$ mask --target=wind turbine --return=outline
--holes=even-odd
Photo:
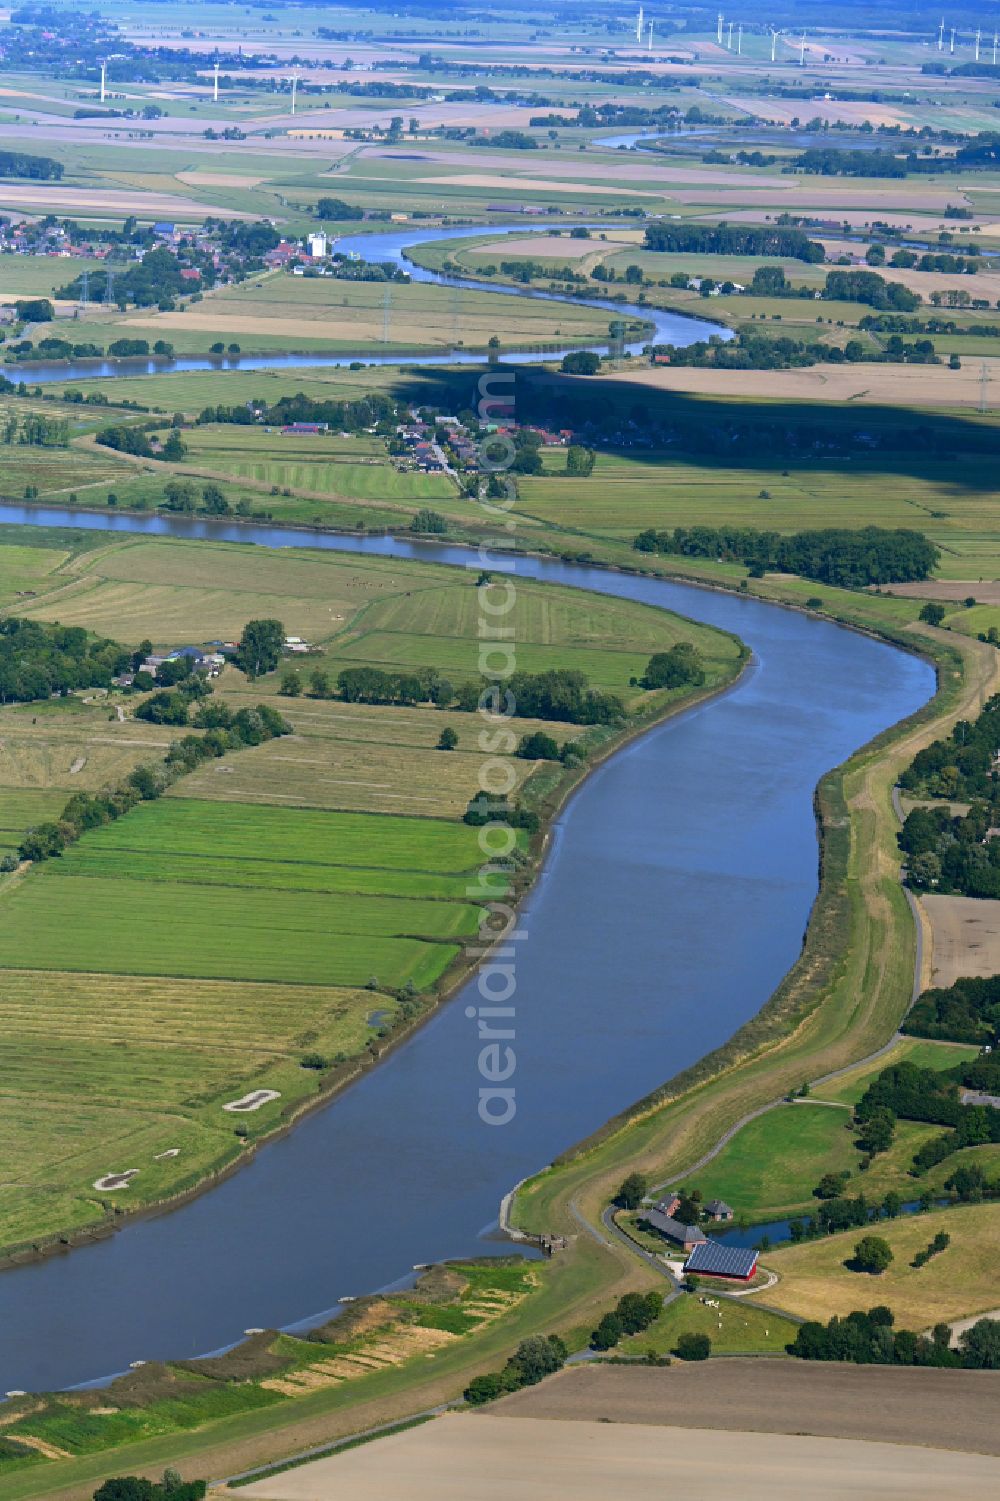
[[[776,41],[779,33],[777,29],[772,26],[768,28],[771,34],[771,62],[774,63],[776,59]]]
[[[950,52],[953,56],[955,49],[955,39],[956,31],[953,26],[950,33]]]
[[[100,59],[100,93],[99,97],[102,104],[105,102],[106,94],[106,75],[107,59]]]
[[[219,88],[219,76],[220,64],[217,58],[214,63],[213,92],[213,102],[218,104]]]
[[[651,51],[653,44],[653,21],[651,18],[648,23],[648,29],[647,50]]]
[[[717,43],[721,46],[723,35],[724,17],[722,12],[719,12],[717,19]]]
[[[993,40],[993,58],[992,56],[993,65],[996,66],[997,60],[998,33],[995,29]]]
[[[940,23],[939,31],[938,44],[937,44],[939,53],[943,50],[943,45],[945,22],[943,16]]]
[[[981,29],[977,29],[975,40],[975,55],[974,59],[977,64],[980,59]]]
[[[730,20],[728,23],[728,38],[727,45],[729,50],[732,50],[733,38],[733,29],[734,23]]]
[[[737,36],[737,55],[741,55],[742,51],[742,38],[743,28],[742,23],[738,25]]]
[[[644,14],[643,4],[639,4],[636,27],[636,38],[637,42],[641,42],[642,37]]]
[[[294,116],[296,111],[296,97],[298,77],[298,73],[296,70],[291,77],[291,115]]]
[[[805,59],[806,37],[804,31],[800,43],[800,67],[805,67]]]

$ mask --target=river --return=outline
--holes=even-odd
[[[820,775],[880,731],[917,709],[934,691],[934,673],[923,660],[827,622],[733,594],[534,559],[519,559],[517,574],[647,602],[736,633],[753,648],[753,662],[735,687],[637,739],[593,773],[557,818],[548,860],[524,910],[517,968],[517,1115],[505,1128],[485,1127],[478,1118],[477,1035],[465,1008],[477,996],[461,993],[387,1060],[211,1192],[164,1215],[135,1220],[104,1241],[0,1275],[0,1390],[51,1388],[108,1376],[138,1359],[193,1356],[232,1342],[249,1326],[290,1326],[406,1275],[415,1263],[504,1249],[494,1234],[499,1200],[514,1183],[721,1042],[760,1008],[798,954],[818,880],[812,794]],[[0,520],[390,555],[469,567],[473,555],[459,548],[182,518],[88,515],[73,510],[2,507]]]
[[[564,296],[542,290],[497,284],[447,275],[416,265],[407,255],[415,246],[472,238],[486,231],[499,237],[529,235],[551,227],[567,230],[566,222],[527,218],[517,224],[437,228],[411,226],[390,231],[336,237],[336,250],[375,262],[389,262],[408,272],[413,281],[443,285],[456,290],[588,306],[607,314],[608,320],[641,320],[652,326],[640,338],[624,343],[623,350],[637,356],[648,343],[670,343],[680,347],[715,336],[727,341],[733,337],[733,330],[699,317],[593,297]],[[57,382],[137,378],[144,375],[200,371],[236,371],[341,368],[358,363],[375,366],[484,365],[485,354],[459,350],[408,355],[392,352],[378,354],[368,345],[354,352],[326,355],[319,354],[199,355],[15,363],[0,367],[0,376],[32,386]],[[503,352],[504,363],[529,364],[555,360],[572,348],[588,347],[605,354],[609,341],[597,339],[591,345],[552,343],[539,349]],[[599,232],[613,230],[614,224],[606,222],[589,226]],[[81,324],[81,342],[87,327]]]

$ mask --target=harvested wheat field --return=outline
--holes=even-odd
[[[655,198],[670,195],[636,189],[629,186],[617,187],[595,185],[589,182],[581,183],[536,177],[477,173],[459,173],[461,174],[423,177],[414,180],[423,184],[444,185],[492,190],[529,189],[555,193],[571,193],[581,195],[618,195],[624,192],[632,196],[643,196]]]
[[[627,1424],[632,1423],[774,1434],[791,1433],[818,1438],[852,1438],[1000,1456],[1000,1428],[995,1421],[1000,1401],[1000,1372],[809,1363],[798,1360],[714,1358],[704,1363],[676,1363],[670,1368],[571,1366],[552,1379],[503,1399],[490,1411],[504,1417],[591,1420]]]
[[[978,407],[980,399],[979,363],[955,372],[940,366],[867,365],[822,366],[780,371],[733,371],[691,367],[635,369],[615,372],[614,379],[670,390],[705,393],[713,396],[784,400],[791,399],[901,406]],[[996,371],[996,362],[986,362]]]
[[[507,1501],[513,1493],[603,1501],[606,1495],[633,1492],[663,1495],[667,1475],[670,1491],[701,1487],[708,1471],[716,1485],[731,1485],[744,1501],[798,1501],[806,1495],[828,1501],[889,1498],[923,1501],[957,1493],[959,1486],[990,1491],[1000,1484],[1000,1462],[980,1455],[956,1455],[879,1443],[753,1433],[712,1434],[708,1454],[704,1432],[589,1420],[567,1423],[513,1417],[444,1415],[433,1422],[249,1486],[244,1494],[290,1501],[326,1501],[349,1495],[353,1501],[469,1501]]]
[[[977,579],[957,580],[945,580],[932,579],[921,582],[894,584],[883,592],[897,596],[939,600],[945,602],[963,603],[967,598],[974,597],[979,604],[1000,605],[1000,579],[988,580]]]
[[[41,185],[9,184],[0,191],[0,203],[36,208],[45,213],[72,213],[85,216],[134,215],[147,218],[170,214],[200,223],[207,216],[247,219],[254,216],[166,193],[65,187],[48,183]]]
[[[603,252],[613,246],[637,246],[641,239],[639,232],[630,236],[626,233],[608,234],[606,240],[574,239],[560,235],[537,235],[522,239],[516,238],[494,241],[474,247],[475,256],[501,255],[505,257],[518,256],[557,260],[561,263],[579,260],[598,252]]]
[[[985,977],[1000,973],[1000,900],[982,899],[951,895],[926,894],[919,898],[931,935],[931,984],[946,988],[962,977]]]

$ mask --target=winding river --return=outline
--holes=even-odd
[[[465,1008],[477,995],[461,993],[392,1056],[210,1193],[163,1215],[135,1220],[110,1239],[0,1275],[0,1390],[50,1388],[105,1377],[138,1359],[193,1356],[235,1341],[246,1327],[310,1323],[340,1300],[403,1279],[415,1263],[504,1249],[495,1232],[499,1199],[514,1183],[723,1040],[762,1005],[797,956],[818,883],[812,795],[819,776],[881,730],[917,709],[934,691],[934,674],[924,661],[829,623],[741,596],[525,558],[517,574],[646,602],[734,632],[753,648],[753,662],[734,689],[656,728],[595,771],[561,813],[543,873],[524,910],[517,968],[517,1115],[505,1128],[487,1127],[478,1117],[477,1031]],[[175,518],[90,515],[71,510],[3,507],[2,520],[389,555],[468,567],[472,554],[453,547]]]
[[[364,260],[392,263],[407,272],[413,281],[437,284],[455,289],[597,308],[610,320],[642,320],[651,327],[641,337],[622,346],[635,356],[650,342],[683,346],[714,335],[727,341],[733,337],[731,329],[695,316],[597,298],[569,297],[537,289],[501,285],[451,276],[418,265],[409,259],[409,251],[420,245],[467,239],[487,231],[499,237],[528,235],[549,227],[567,228],[566,222],[531,219],[516,224],[438,228],[410,227],[393,231],[337,237],[336,248],[346,254],[355,253]],[[333,354],[188,355],[170,359],[162,357],[16,363],[0,367],[0,376],[33,386],[57,382],[135,378],[142,375],[202,371],[235,371],[342,368],[358,362],[375,366],[483,365],[483,353],[454,350],[447,354],[372,353],[370,344],[358,351]],[[592,345],[549,345],[528,350],[503,352],[504,363],[528,364],[554,360],[571,348],[587,347],[606,353],[609,342],[598,339]],[[606,222],[590,226],[599,231],[614,227]]]

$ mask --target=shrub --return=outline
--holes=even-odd
[[[679,1335],[673,1352],[680,1358],[687,1361],[700,1361],[709,1358],[711,1351],[711,1340],[706,1334],[693,1332],[686,1332]]]

